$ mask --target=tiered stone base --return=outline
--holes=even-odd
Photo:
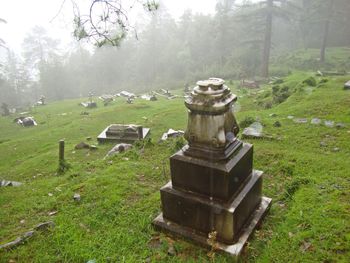
[[[262,196],[262,171],[253,170],[253,146],[246,143],[241,143],[241,147],[230,158],[220,161],[211,161],[186,155],[182,150],[170,157],[171,180],[160,189],[162,208],[162,213],[152,222],[156,228],[186,237],[203,245],[209,246],[207,241],[209,233],[216,231],[216,248],[227,252],[235,256],[239,255],[250,235],[268,210],[271,204],[271,199]]]
[[[215,247],[217,249],[225,252],[235,257],[238,257],[242,251],[247,241],[254,230],[259,224],[266,214],[270,208],[272,199],[266,197],[262,197],[259,205],[254,211],[242,229],[236,242],[232,244],[226,244],[222,242],[216,242]],[[156,229],[174,234],[180,237],[184,237],[189,239],[206,247],[210,247],[207,241],[207,236],[204,235],[195,231],[191,228],[182,226],[168,220],[163,217],[163,212],[154,219],[153,224]]]

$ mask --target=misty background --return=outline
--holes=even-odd
[[[157,12],[148,12],[140,9],[129,15],[136,28],[137,38],[134,32],[130,32],[118,47],[105,46],[98,48],[88,43],[72,41],[73,23],[72,7],[64,2],[56,2],[55,11],[49,17],[59,22],[61,28],[51,29],[49,24],[39,24],[27,30],[20,47],[6,41],[6,35],[17,32],[0,31],[0,103],[5,102],[12,108],[30,105],[44,95],[48,101],[60,100],[69,98],[86,97],[92,91],[95,95],[108,94],[115,94],[123,90],[138,93],[161,89],[178,89],[188,85],[193,85],[197,80],[215,76],[225,79],[258,79],[262,74],[262,68],[266,46],[267,18],[267,3],[272,4],[272,20],[269,68],[269,76],[283,76],[290,73],[291,64],[283,64],[287,57],[289,61],[293,61],[293,54],[301,50],[314,49],[321,50],[323,46],[328,47],[350,46],[350,0],[316,0],[254,1],[214,0],[205,2],[204,8],[194,11],[168,8],[167,4],[173,7],[175,2],[181,7],[181,1],[161,1]],[[342,68],[333,69],[331,64],[327,64],[327,52],[326,59],[310,58],[306,62],[292,64],[294,69],[305,70],[324,68],[328,70],[348,70],[350,65],[345,64]],[[0,28],[10,27],[6,13],[0,13]],[[82,1],[82,5],[86,5],[89,1]]]

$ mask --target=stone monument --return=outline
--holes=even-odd
[[[185,101],[185,105],[188,109],[188,123],[185,135],[188,145],[170,157],[171,181],[160,189],[162,209],[162,213],[152,222],[157,229],[180,235],[207,246],[213,246],[217,249],[225,251],[235,256],[239,255],[250,235],[268,210],[272,199],[262,196],[262,171],[253,170],[253,146],[236,138],[239,129],[233,113],[232,106],[237,98],[224,83],[223,79],[211,78],[204,81],[198,81],[190,96]],[[215,237],[214,243],[208,240],[208,236]]]

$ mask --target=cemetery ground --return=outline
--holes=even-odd
[[[0,117],[0,178],[24,183],[17,187],[0,187],[0,245],[14,240],[41,222],[53,221],[56,225],[47,231],[35,233],[31,239],[13,249],[0,251],[0,262],[86,262],[90,260],[104,262],[232,262],[232,257],[221,253],[208,254],[209,250],[195,245],[182,239],[161,234],[152,228],[151,223],[161,210],[159,190],[170,178],[168,158],[185,144],[182,138],[159,142],[160,136],[170,128],[184,130],[187,122],[187,114],[182,98],[168,100],[161,98],[155,102],[136,99],[133,104],[126,104],[124,99],[120,98],[105,108],[100,101],[97,108],[87,109],[77,106],[82,99],[50,103],[44,107],[33,108],[29,115],[35,116],[38,126],[26,128],[13,123],[14,116]],[[343,86],[350,76],[324,77],[314,77],[317,84],[308,81],[311,73],[292,73],[279,84],[263,85],[261,89],[238,89],[236,82],[226,82],[239,97],[236,118],[245,126],[252,120],[258,120],[263,126],[263,133],[269,137],[262,139],[243,139],[254,144],[254,168],[264,171],[263,194],[273,198],[273,205],[261,227],[250,240],[242,257],[242,262],[350,262],[350,91],[344,90]],[[77,150],[73,147],[81,141],[97,145],[96,136],[110,123],[135,123],[151,128],[150,138],[136,144],[132,150],[104,159],[113,144],[100,144],[97,150]],[[70,167],[64,174],[57,174],[58,160],[58,142],[61,138],[66,140],[66,160]],[[312,118],[334,121],[334,127],[328,127],[323,124],[315,125],[310,123]],[[307,118],[307,123],[295,123],[295,118]],[[75,193],[80,194],[80,201],[72,200]],[[81,111],[87,111],[90,115],[81,115]]]

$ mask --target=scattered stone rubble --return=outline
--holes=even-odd
[[[28,240],[32,237],[33,237],[35,233],[39,231],[41,232],[45,232],[49,230],[50,228],[54,228],[55,226],[54,222],[50,221],[42,223],[41,223],[36,226],[31,230],[18,237],[13,241],[0,245],[0,251],[3,250],[13,249],[14,248],[22,244]]]
[[[105,157],[106,158],[120,153],[128,150],[132,148],[132,145],[130,144],[124,143],[120,143],[118,144],[117,144],[109,151]]]
[[[174,130],[170,128],[167,132],[162,135],[161,140],[164,141],[168,139],[168,138],[172,138],[182,136],[184,135],[184,131],[180,130]]]

